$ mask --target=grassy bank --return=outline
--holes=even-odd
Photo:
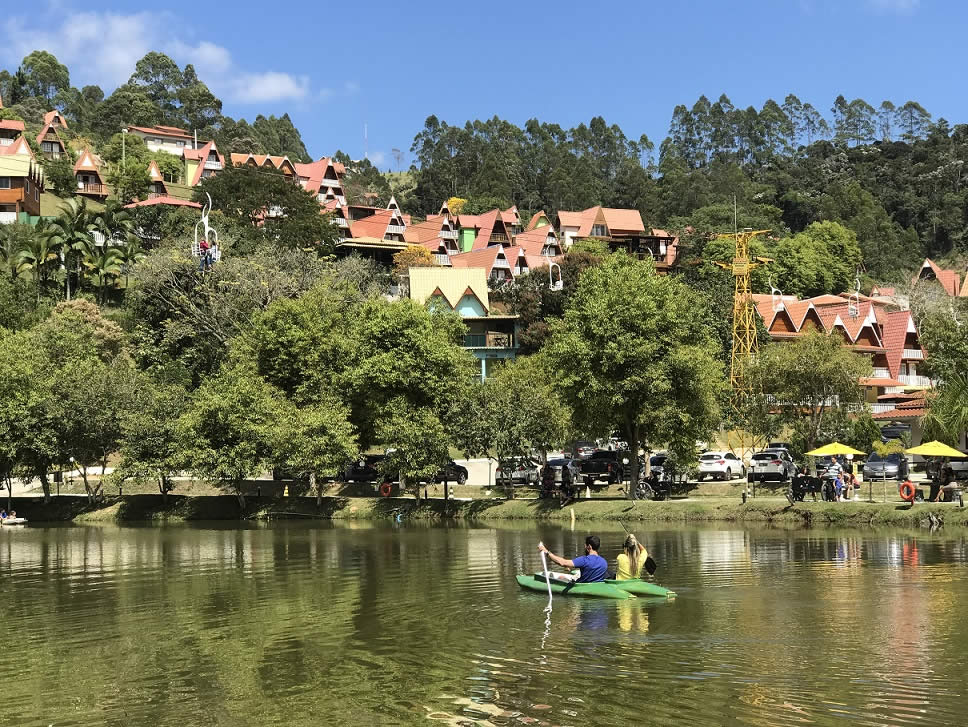
[[[791,507],[784,498],[760,497],[743,504],[738,498],[706,498],[660,502],[613,500],[580,500],[561,509],[556,501],[525,499],[508,500],[484,499],[461,501],[439,499],[324,497],[320,505],[311,497],[249,497],[243,510],[234,496],[169,496],[167,503],[158,495],[131,495],[108,498],[92,506],[82,497],[60,497],[45,505],[39,498],[14,498],[14,510],[32,522],[165,522],[254,519],[410,520],[533,520],[570,522],[573,515],[577,522],[602,521],[700,523],[706,522],[761,523],[795,527],[856,527],[889,526],[920,529],[939,525],[948,528],[968,527],[968,510],[948,504],[919,504],[913,507],[899,502],[877,503],[856,502],[844,503],[807,502]]]

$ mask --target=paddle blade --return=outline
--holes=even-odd
[[[657,568],[657,566],[655,562],[651,556],[648,556],[645,561],[645,568],[649,575],[654,575]]]

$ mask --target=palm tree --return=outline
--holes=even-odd
[[[121,255],[118,249],[105,244],[99,245],[92,245],[85,247],[82,253],[83,266],[88,270],[98,290],[98,303],[103,305],[105,301],[107,288],[116,282],[121,273]]]
[[[936,396],[930,402],[929,407],[922,420],[925,433],[931,437],[948,441],[957,445],[960,435],[968,429],[968,376],[961,373],[955,373],[945,378],[940,385]]]
[[[135,235],[131,235],[124,246],[117,248],[119,255],[123,273],[125,277],[125,289],[127,289],[129,284],[129,273],[132,265],[147,257],[142,250],[140,241]]]
[[[66,299],[70,300],[71,294],[70,279],[72,268],[77,267],[78,273],[78,289],[81,285],[80,268],[76,266],[77,255],[75,253],[82,251],[94,242],[93,232],[97,229],[96,221],[87,208],[87,201],[83,198],[71,198],[62,206],[60,215],[48,224],[46,233],[54,245],[58,247],[63,254],[66,273]]]
[[[30,236],[18,254],[18,271],[30,270],[35,280],[37,295],[37,303],[40,304],[42,284],[46,282],[49,272],[50,264],[59,258],[59,246],[54,243],[51,237],[45,234]]]
[[[28,239],[36,234],[35,229],[31,226],[15,223],[7,225],[0,225],[0,268],[4,272],[9,274],[11,280],[16,279],[21,271],[21,264],[19,258],[19,254]]]

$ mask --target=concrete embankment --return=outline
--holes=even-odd
[[[520,520],[569,522],[574,515],[576,522],[602,521],[696,523],[716,522],[769,524],[792,527],[859,527],[886,526],[921,528],[942,526],[947,529],[968,527],[968,509],[948,504],[919,504],[912,506],[898,502],[876,503],[856,502],[840,503],[806,502],[791,506],[781,498],[757,498],[744,504],[735,498],[703,498],[665,501],[581,500],[561,508],[557,501],[528,499],[420,500],[409,498],[324,497],[319,505],[313,497],[248,497],[243,510],[235,496],[169,496],[167,503],[158,495],[130,495],[121,497],[109,497],[91,506],[84,497],[55,497],[48,505],[38,498],[14,498],[13,508],[30,522],[166,522],[256,519],[399,520]]]

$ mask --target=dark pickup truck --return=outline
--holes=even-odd
[[[580,472],[582,480],[586,486],[591,487],[597,483],[616,484],[623,482],[628,478],[629,466],[623,461],[629,456],[627,451],[617,451],[597,450],[589,458],[581,462]]]

